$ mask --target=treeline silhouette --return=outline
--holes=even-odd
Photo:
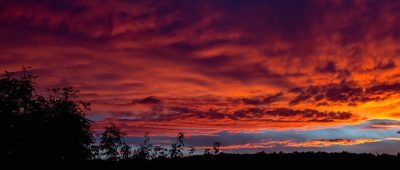
[[[90,103],[82,102],[76,100],[78,91],[70,87],[66,88],[56,88],[47,90],[49,96],[43,96],[36,93],[35,88],[35,79],[38,77],[28,73],[27,68],[24,67],[20,76],[16,76],[12,73],[6,71],[0,81],[0,156],[4,159],[42,159],[65,160],[107,160],[112,161],[138,159],[136,160],[157,159],[175,159],[184,157],[184,133],[179,133],[175,142],[168,148],[164,148],[160,146],[153,146],[150,142],[149,136],[145,134],[143,143],[136,149],[132,149],[125,141],[124,136],[127,135],[111,122],[100,135],[97,141],[91,130],[92,122],[85,117],[85,113],[90,110]],[[215,154],[219,152],[220,145],[217,141],[214,145]],[[188,155],[193,155],[197,149],[191,147]],[[210,154],[210,150],[206,148],[205,155]]]
[[[221,142],[214,142],[211,148],[199,149],[192,147],[185,147],[185,138],[183,133],[178,133],[175,141],[168,148],[151,144],[149,135],[145,133],[143,143],[134,149],[124,141],[126,134],[119,128],[111,123],[96,137],[91,130],[92,122],[85,117],[85,113],[90,110],[89,103],[77,101],[77,91],[72,88],[56,88],[47,90],[48,96],[38,95],[35,90],[35,81],[37,77],[28,73],[27,68],[23,68],[20,77],[6,71],[0,81],[0,160],[30,160],[34,159],[49,160],[75,160],[118,161],[169,161],[180,160],[185,161],[206,160],[229,161],[268,161],[299,160],[400,160],[400,155],[389,155],[385,154],[377,155],[372,154],[334,153],[317,152],[267,153],[261,152],[254,154],[228,154],[220,152]]]

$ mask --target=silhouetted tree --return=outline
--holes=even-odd
[[[164,148],[163,147],[159,145],[160,146],[154,146],[153,151],[152,159],[159,158],[166,158],[168,154],[168,149]]]
[[[189,154],[189,156],[193,156],[196,151],[196,148],[194,147],[190,147]]]
[[[153,147],[154,146],[150,143],[150,139],[148,134],[147,132],[144,136],[144,140],[143,142],[135,152],[135,158],[140,159],[149,159],[150,157],[150,153]]]
[[[93,143],[90,145],[91,157],[93,159],[101,159],[102,154],[100,148],[100,147],[98,143]]]
[[[36,94],[35,87],[35,76],[28,74],[27,70],[24,66],[20,77],[15,77],[12,73],[6,72],[0,80],[0,156],[9,159],[89,159],[91,155],[89,146],[92,142],[91,121],[85,118],[85,112],[89,110],[89,103],[79,102],[76,101],[78,91],[71,88],[60,88],[50,89],[47,97]]]
[[[213,146],[214,152],[214,154],[216,154],[220,153],[220,144],[221,146],[220,142],[214,142]]]
[[[28,128],[28,117],[29,111],[32,106],[34,102],[34,83],[33,81],[34,77],[25,75],[18,78],[14,78],[13,74],[6,71],[2,79],[0,79],[0,147],[0,152],[2,157],[7,158],[13,158],[21,156],[24,152],[25,146],[23,142],[28,137],[26,131]]]
[[[128,160],[132,158],[131,154],[132,155],[131,147],[129,145],[125,144],[124,143],[120,150],[121,158],[123,160]]]
[[[101,135],[99,147],[100,151],[100,155],[105,159],[107,160],[114,161],[121,159],[123,156],[119,154],[121,153],[120,151],[122,148],[127,146],[123,140],[123,136],[126,134],[122,132],[121,129],[116,126],[112,123],[110,123],[110,126],[105,127],[105,130]]]
[[[210,154],[210,149],[206,148],[205,150],[204,148],[204,152],[203,155],[210,155],[211,153]]]
[[[178,133],[177,137],[177,141],[176,142],[172,144],[170,151],[169,151],[171,159],[172,158],[178,158],[183,156],[183,152],[181,151],[183,151],[184,143],[184,134],[182,133]]]

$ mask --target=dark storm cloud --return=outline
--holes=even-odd
[[[374,70],[387,70],[392,69],[396,67],[396,63],[392,60],[390,60],[386,63],[379,62],[374,68]]]
[[[217,109],[199,110],[194,108],[180,107],[173,107],[171,108],[164,108],[160,111],[168,111],[165,113],[159,111],[161,110],[153,110],[147,113],[141,114],[134,113],[125,111],[119,112],[113,112],[112,116],[113,115],[119,117],[125,117],[131,115],[132,117],[131,121],[167,121],[199,119],[212,120],[222,120],[226,119],[231,120],[239,120],[246,121],[253,120],[269,122],[331,122],[336,121],[349,120],[357,118],[358,116],[348,112],[319,111],[310,109],[298,110],[291,109],[287,108],[255,108],[241,109],[230,112],[225,112]]]
[[[394,94],[398,94],[400,91],[400,83],[383,83],[364,88],[358,85],[346,82],[342,82],[339,84],[331,84],[324,86],[311,86],[304,88],[294,88],[288,91],[290,92],[299,94],[290,102],[291,105],[295,105],[304,102],[312,102],[316,104],[346,104],[355,106],[360,103],[364,103],[370,101],[378,101],[383,100],[389,97]],[[318,103],[323,100],[325,102]]]
[[[161,35],[179,33],[202,19],[204,14],[209,10],[209,14],[222,16],[225,20],[216,20],[203,25],[202,29],[196,29],[192,35],[206,33],[209,29],[217,32],[237,30],[250,34],[245,38],[239,38],[237,42],[260,41],[256,36],[262,33],[270,35],[272,39],[277,37],[282,40],[294,42],[303,42],[300,47],[309,45],[308,43],[318,38],[315,32],[315,24],[322,23],[325,15],[344,14],[350,14],[342,26],[336,25],[326,31],[333,31],[339,26],[338,33],[342,35],[342,44],[348,44],[362,41],[366,35],[383,14],[378,12],[386,9],[388,4],[394,6],[398,5],[397,1],[387,1],[383,3],[375,1],[367,1],[362,3],[360,12],[349,13],[353,9],[359,8],[359,2],[352,1],[341,3],[335,1],[317,2],[310,0],[303,1],[289,0],[275,0],[244,2],[220,1],[215,2],[189,1],[175,1],[163,2],[141,1],[129,2],[125,1],[117,2],[82,2],[70,0],[66,1],[43,1],[39,2],[33,1],[2,1],[2,20],[11,22],[8,26],[16,27],[20,24],[49,32],[54,32],[80,34],[95,38],[103,37],[107,39],[124,35],[136,37],[135,33],[140,33],[146,35]],[[393,23],[391,27],[384,29],[373,35],[379,37],[399,37],[394,28],[399,28],[400,24]],[[92,8],[97,5],[107,5],[115,7],[123,4],[137,6],[137,13],[116,8],[103,10]],[[131,22],[141,22],[143,28],[126,27]],[[176,13],[176,17],[169,20],[166,16],[172,15]],[[154,17],[158,19],[153,23],[149,23]],[[20,12],[12,15],[11,10]],[[209,40],[201,45],[210,44]],[[87,28],[77,25],[85,24]],[[217,8],[220,12],[211,11]],[[22,12],[29,7],[32,9]],[[309,51],[306,47],[303,52]],[[215,42],[221,42],[217,38]],[[249,22],[255,20],[259,22]],[[387,11],[392,13],[395,11]]]
[[[147,97],[137,101],[136,103],[141,104],[161,104],[162,102],[161,100],[153,96],[148,96],[150,97]]]
[[[278,101],[283,95],[283,93],[281,92],[274,95],[268,96],[264,98],[244,98],[240,99],[243,104],[250,105],[268,105]]]
[[[400,83],[396,83],[390,84],[386,83],[382,83],[382,84],[377,85],[367,88],[366,91],[367,94],[382,94],[399,93],[400,91]]]
[[[316,68],[316,71],[323,73],[336,73],[337,71],[337,69],[335,63],[330,61],[331,62],[327,62],[327,63],[324,67],[320,68],[321,67]]]

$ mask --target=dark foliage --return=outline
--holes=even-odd
[[[134,157],[138,159],[149,159],[151,155],[150,155],[152,148],[153,150],[153,146],[150,142],[150,139],[147,133],[146,133],[144,137],[144,141],[143,142],[135,152],[135,153]],[[163,149],[157,147],[157,151],[161,151]]]
[[[193,156],[196,151],[196,148],[194,147],[190,147],[189,154],[189,156]]]
[[[89,159],[91,154],[88,146],[92,143],[91,121],[86,118],[84,113],[88,110],[89,104],[75,101],[77,91],[71,88],[58,88],[49,90],[49,96],[42,96],[35,93],[35,77],[27,73],[26,68],[23,68],[22,74],[19,78],[10,73],[6,72],[0,82],[0,156],[6,159],[81,159]]]
[[[169,152],[170,154],[170,158],[179,158],[183,156],[183,152],[181,151],[183,151],[184,143],[184,135],[183,133],[179,133],[177,136],[177,140],[176,143],[172,144],[171,149]]]
[[[343,169],[355,167],[359,169],[363,167],[382,169],[395,167],[400,161],[400,156],[392,155],[357,154],[344,152],[340,153],[312,152],[277,153],[263,153],[249,154],[229,154],[223,153],[216,155],[209,154],[207,155],[197,155],[186,157],[170,159],[163,159],[141,160],[135,159],[127,161],[122,161],[114,162],[97,160],[99,161],[86,162],[93,167],[98,167],[108,169],[120,168],[127,169],[134,167],[159,168],[176,168],[177,166],[195,168],[219,168],[224,169],[233,168],[256,169],[260,168],[265,169],[272,169],[301,168],[308,169],[316,168],[320,169],[333,168]]]
[[[220,146],[221,146],[220,142],[214,142],[213,146],[214,152],[214,154],[219,154],[220,152]]]
[[[94,156],[100,159],[104,159],[108,160],[113,161],[124,159],[130,159],[131,149],[125,142],[123,137],[125,136],[125,133],[121,131],[121,129],[116,126],[112,123],[110,123],[110,126],[105,127],[105,131],[101,134],[100,141],[98,145],[99,146],[94,148],[96,149],[95,153],[98,154]]]

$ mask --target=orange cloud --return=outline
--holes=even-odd
[[[301,143],[292,143],[287,146],[296,147],[325,147],[335,145],[354,145],[366,143],[371,142],[377,142],[381,140],[373,139],[366,138],[364,139],[329,139],[315,140],[311,140]]]

